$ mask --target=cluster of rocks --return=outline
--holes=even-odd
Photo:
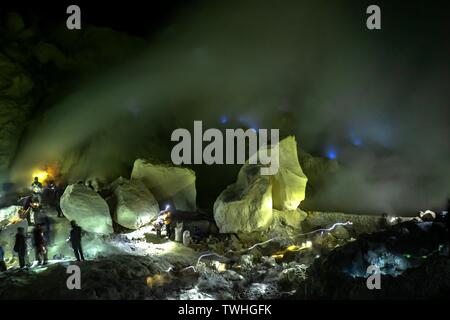
[[[284,263],[278,264],[273,257],[264,256],[257,258],[251,254],[242,255],[232,268],[224,268],[223,263],[216,260],[199,263],[197,267],[197,278],[192,282],[190,287],[173,292],[168,296],[174,299],[215,299],[228,300],[243,299],[247,300],[274,299],[284,298],[290,296],[295,292],[295,288],[305,279],[307,267],[297,262]]]
[[[139,159],[135,162],[130,180],[120,177],[108,186],[105,199],[101,196],[102,190],[98,192],[82,183],[73,184],[67,187],[61,199],[61,208],[65,216],[70,220],[76,220],[83,229],[90,232],[105,234],[110,234],[114,232],[113,221],[124,228],[135,230],[151,222],[160,212],[160,207],[168,203],[174,204],[177,209],[196,210],[195,174],[192,170],[164,165],[158,165]]]
[[[363,234],[353,241],[338,247],[329,254],[317,259],[313,265],[308,269],[307,277],[315,280],[301,286],[308,286],[308,295],[297,298],[330,298],[334,299],[371,298],[391,298],[395,299],[404,298],[429,298],[441,295],[449,288],[448,275],[448,257],[445,251],[448,235],[445,225],[431,221],[423,221],[414,219],[391,226],[388,230],[380,231],[369,234]],[[370,265],[375,266],[379,269],[383,290],[368,290],[366,285],[367,269]],[[430,281],[434,283],[433,288],[428,284]],[[300,293],[306,290],[299,288]]]

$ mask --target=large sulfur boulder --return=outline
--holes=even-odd
[[[132,180],[141,179],[154,196],[159,203],[170,202],[174,205],[176,209],[184,211],[196,211],[196,194],[195,181],[196,179],[195,172],[189,169],[185,168],[151,163],[142,159],[137,159],[134,164],[131,176]]]
[[[277,166],[272,164],[272,167],[277,167],[274,174],[270,175],[272,187],[273,208],[282,211],[288,211],[297,209],[300,204],[305,198],[306,187],[308,179],[304,173],[299,163],[298,157],[296,140],[294,136],[288,136],[276,145],[271,145],[259,149],[257,153],[250,158],[252,161],[256,161],[258,155],[263,155],[267,154],[272,156],[278,154],[277,160],[271,160],[278,164]],[[277,153],[273,153],[277,146]]]
[[[306,219],[307,215],[307,213],[299,209],[287,211],[281,211],[274,209],[273,210],[273,214],[275,222],[278,223],[281,227],[285,227],[287,226],[293,228],[291,229],[300,230],[302,227],[302,222]]]
[[[284,139],[275,146],[270,146],[259,149],[240,170],[237,182],[226,189],[217,199],[214,206],[214,217],[221,232],[250,232],[267,229],[275,217],[279,221],[291,226],[295,229],[300,228],[300,223],[305,218],[305,214],[297,209],[300,203],[305,197],[306,184],[308,180],[299,164],[295,137],[291,136]],[[249,164],[262,154],[273,155],[275,150],[278,154],[278,170],[272,175],[261,175],[261,165]]]
[[[272,188],[269,176],[260,176],[260,166],[256,165],[244,165],[241,169],[236,183],[228,186],[226,190],[221,193],[214,204],[214,218],[221,233],[244,233],[262,230],[266,229],[272,223]]]
[[[70,220],[75,220],[85,231],[103,234],[108,234],[113,233],[112,221],[107,203],[99,194],[83,184],[78,183],[78,184],[69,185],[66,189],[61,199],[60,205],[65,216]]]
[[[158,203],[154,197],[146,187],[144,183],[140,180],[129,180],[120,178],[113,183],[113,188],[116,199],[116,209],[113,218],[115,222],[124,227],[131,229],[137,229],[144,225],[148,224],[152,219],[158,215],[159,211],[159,207]]]
[[[271,176],[272,180],[272,188],[273,208],[280,210],[295,210],[305,198],[305,192],[308,179],[305,175],[299,163],[297,151],[297,144],[294,136],[289,136],[281,141],[279,144],[279,167],[278,171],[275,175]]]

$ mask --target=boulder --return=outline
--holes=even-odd
[[[436,213],[430,210],[426,210],[425,212],[420,211],[419,215],[422,221],[431,221],[435,220],[436,217]]]
[[[114,182],[114,194],[116,198],[116,208],[112,219],[120,225],[129,229],[137,229],[144,225],[148,224],[154,218],[159,214],[159,204],[141,180],[128,180],[120,178]]]
[[[297,151],[297,144],[294,136],[288,136],[277,144],[278,150],[278,169],[275,174],[270,175],[272,187],[273,208],[283,211],[295,210],[305,198],[306,187],[308,179],[305,175],[299,163]],[[274,145],[270,145],[259,149],[257,153],[250,157],[248,163],[255,163],[260,155],[272,154],[274,151]]]
[[[260,166],[256,165],[244,165],[239,172],[237,182],[227,187],[227,189],[220,194],[214,204],[214,217],[217,225],[221,233],[246,233],[266,229],[271,223],[273,218],[272,209],[272,188],[269,176],[260,176]]]
[[[221,233],[235,232],[240,233],[266,230],[275,218],[294,228],[300,228],[300,224],[306,216],[305,212],[297,211],[298,206],[305,197],[306,186],[308,179],[304,174],[299,164],[295,137],[291,136],[284,139],[278,144],[279,164],[278,171],[273,175],[261,175],[261,165],[250,164],[259,153],[266,152],[270,153],[274,150],[272,146],[259,149],[240,170],[236,184],[229,185],[226,190],[220,194],[214,205],[214,217]],[[277,210],[274,215],[272,208]],[[285,214],[285,219],[281,216]]]
[[[295,210],[305,198],[305,192],[308,179],[303,172],[298,159],[296,138],[293,136],[289,136],[281,141],[279,144],[279,168],[277,173],[271,177],[272,187],[273,208],[284,211]]]
[[[132,180],[141,179],[154,196],[159,203],[169,202],[173,204],[177,210],[196,211],[196,192],[195,183],[196,179],[195,172],[189,169],[180,167],[158,164],[154,164],[142,159],[137,159],[134,164],[131,176]]]
[[[101,196],[90,188],[85,186],[84,184],[79,183],[77,184],[69,185],[66,189],[61,199],[60,205],[65,216],[70,220],[76,220],[78,224],[86,231],[103,234],[108,234],[113,233],[112,221],[107,203]]]
[[[346,240],[350,238],[350,235],[348,231],[344,226],[340,225],[338,225],[332,232],[332,234],[335,238],[343,240]]]
[[[297,230],[301,229],[302,225],[302,222],[306,219],[307,215],[307,213],[299,209],[286,211],[281,211],[274,209],[273,208],[273,212],[274,220],[275,220],[282,226],[288,226],[292,228]]]
[[[18,210],[22,207],[18,206],[8,206],[10,207],[2,208],[0,210],[0,225],[4,223],[4,221],[7,225],[9,223],[11,219],[15,219],[18,218]]]

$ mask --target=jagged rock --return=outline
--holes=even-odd
[[[336,227],[333,232],[332,230],[332,235],[338,239],[340,239],[345,240],[350,238],[350,236],[348,230],[343,226],[339,226],[341,225],[337,226]]]
[[[196,211],[196,194],[195,181],[196,179],[195,172],[186,168],[157,164],[153,164],[143,159],[137,159],[134,164],[131,176],[132,180],[137,179],[141,179],[159,203],[170,202],[179,210]]]
[[[281,225],[284,226],[289,226],[295,229],[301,229],[301,225],[307,216],[307,213],[299,209],[287,211],[281,211],[274,209],[273,210],[274,219]]]
[[[116,210],[113,216],[113,220],[122,226],[131,229],[137,229],[144,225],[149,223],[152,219],[158,215],[159,211],[159,207],[158,203],[142,181],[138,180],[134,180],[130,181],[122,178],[119,178],[115,183],[114,193],[116,198]]]
[[[12,219],[13,218],[18,216],[18,211],[20,207],[21,206],[8,206],[10,207],[2,208],[0,210],[0,223],[1,223],[6,220],[8,221]]]
[[[61,199],[61,208],[65,216],[70,220],[76,220],[79,225],[85,230],[91,232],[103,234],[108,234],[113,233],[112,221],[106,201],[96,192],[82,184],[74,184],[67,187]]]
[[[272,209],[272,188],[269,176],[260,176],[260,167],[256,165],[244,165],[241,169],[236,183],[227,187],[227,189],[220,194],[214,205],[214,217],[217,225],[221,233],[234,233],[251,232],[266,229],[271,223],[273,218]]]
[[[252,164],[250,160],[258,154],[253,155],[241,169],[236,183],[228,186],[226,190],[220,194],[214,205],[214,216],[221,233],[234,232],[250,232],[263,230],[269,227],[274,218],[278,218],[282,215],[277,211],[274,216],[272,208],[285,212],[289,212],[284,219],[285,223],[295,228],[300,227],[300,223],[306,215],[295,211],[304,198],[306,186],[308,179],[303,173],[298,161],[295,137],[291,136],[284,139],[278,144],[279,160],[278,172],[271,176],[267,175],[261,175],[261,166]],[[275,150],[272,146],[258,150],[258,153]]]
[[[98,177],[94,177],[92,176],[86,179],[84,184],[88,187],[97,192],[101,191],[102,187],[103,185],[104,187],[104,179]]]
[[[308,179],[305,175],[299,163],[297,151],[297,144],[294,136],[289,136],[281,141],[278,146],[279,148],[279,168],[277,173],[271,177],[272,183],[272,188],[273,208],[284,211],[289,210],[295,210],[305,198],[305,192]]]
[[[350,222],[353,223],[346,228],[350,229],[354,234],[370,233],[374,232],[378,230],[378,224],[379,216],[375,215],[352,214],[348,214],[336,212],[308,212],[308,216],[302,224],[306,231],[323,228],[328,228],[332,227],[335,223],[345,223]]]
[[[307,266],[305,265],[296,265],[293,267],[288,268],[284,270],[283,270],[279,276],[279,281],[278,279],[279,284],[283,289],[288,290],[294,288],[300,284],[300,283],[306,279],[306,274]]]
[[[436,213],[430,210],[427,210],[424,212],[421,211],[419,215],[421,220],[424,221],[431,221],[435,220],[436,216]]]

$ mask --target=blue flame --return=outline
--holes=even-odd
[[[329,147],[327,150],[326,154],[329,159],[333,160],[337,159],[337,152],[335,148],[333,147]]]
[[[228,123],[229,119],[228,116],[224,115],[223,114],[220,118],[220,122],[221,124],[225,124]]]
[[[354,137],[350,140],[352,140],[352,144],[356,146],[361,146],[362,144],[362,139],[359,137]]]
[[[351,142],[354,146],[361,146],[363,143],[363,141],[360,135],[357,134],[353,128],[349,133],[349,137]]]

